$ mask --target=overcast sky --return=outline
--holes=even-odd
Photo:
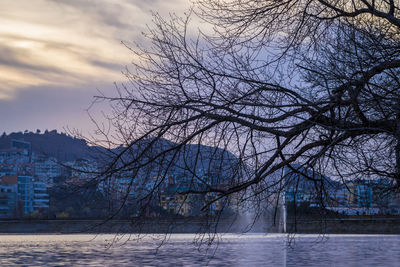
[[[111,94],[114,89],[114,82],[123,82],[124,78],[121,72],[132,60],[133,56],[121,42],[143,41],[141,33],[146,30],[146,24],[151,24],[151,11],[167,15],[170,11],[181,15],[190,5],[189,0],[23,0],[0,0],[0,130],[9,133],[14,131],[56,129],[63,131],[63,127],[76,128],[88,133],[94,127],[85,111],[90,105],[93,95],[97,95],[97,90]]]

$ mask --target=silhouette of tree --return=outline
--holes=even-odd
[[[220,200],[234,196],[240,202],[248,198],[261,204],[265,196],[277,192],[285,181],[274,176],[285,167],[301,173],[293,164],[342,181],[380,177],[389,179],[393,188],[398,188],[400,177],[400,48],[400,11],[398,1],[287,0],[277,1],[199,0],[185,18],[172,15],[167,19],[155,14],[153,24],[146,35],[146,45],[129,46],[134,56],[133,66],[124,72],[129,82],[117,86],[117,97],[99,96],[96,100],[109,100],[114,112],[108,115],[110,127],[98,124],[98,135],[94,141],[109,147],[109,158],[105,163],[101,182],[127,172],[132,179],[131,187],[144,176],[144,168],[151,166],[150,179],[151,189],[140,198],[155,199],[159,188],[166,182],[169,169],[180,167],[190,176],[191,185],[178,193],[185,195],[210,195],[204,209]],[[233,172],[225,174],[222,180],[216,183],[210,182],[195,164],[205,157],[210,161],[219,161]],[[203,155],[201,150],[187,149],[197,143],[232,152],[236,159],[227,160],[218,153]],[[317,182],[321,194],[325,194],[324,179],[303,173],[309,181]],[[193,31],[192,19],[201,19],[201,31]],[[173,141],[167,145],[160,145],[160,139]],[[157,170],[155,163],[164,166]]]

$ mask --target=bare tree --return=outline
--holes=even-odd
[[[129,46],[134,56],[133,66],[126,70],[127,83],[117,86],[117,97],[101,96],[97,98],[110,101],[114,112],[108,116],[111,130],[100,127],[97,143],[108,144],[110,157],[106,162],[100,182],[124,174],[132,179],[124,200],[131,189],[144,184],[151,184],[138,198],[149,203],[156,201],[170,174],[183,171],[187,186],[178,192],[185,197],[202,196],[207,200],[203,210],[221,200],[227,206],[250,198],[260,207],[271,195],[284,188],[286,179],[276,178],[276,174],[285,167],[297,173],[303,168],[344,182],[361,178],[385,178],[390,180],[392,187],[398,190],[400,178],[400,17],[399,2],[380,0],[345,1],[339,0],[283,0],[279,1],[199,0],[185,18],[172,15],[167,20],[155,14],[153,24],[146,35],[147,45]],[[322,177],[301,173],[309,180],[317,184],[321,195],[327,190]],[[200,19],[203,31],[193,31],[191,18]],[[201,149],[199,145],[208,145],[207,149]],[[213,176],[218,177],[217,181],[211,181]]]

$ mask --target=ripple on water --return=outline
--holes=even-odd
[[[292,239],[288,239],[286,235],[272,234],[265,235],[261,234],[239,235],[232,234],[218,235],[211,246],[207,246],[208,236],[199,236],[187,234],[174,234],[169,236],[159,235],[138,236],[134,235],[97,235],[0,235],[0,266],[7,266],[206,266],[352,266],[400,266],[400,235],[331,235],[323,237],[316,235],[299,235]]]

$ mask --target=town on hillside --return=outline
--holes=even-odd
[[[186,172],[169,172],[160,184],[159,179],[145,177],[132,179],[129,173],[116,175],[100,179],[101,164],[92,159],[79,158],[69,161],[62,161],[53,156],[34,152],[31,143],[23,140],[12,139],[8,147],[0,148],[0,218],[44,218],[48,219],[103,218],[118,210],[118,218],[130,218],[135,215],[148,217],[157,216],[203,216],[206,209],[207,215],[223,212],[228,215],[240,212],[235,195],[215,201],[210,201],[215,197],[215,193],[186,195],[181,193],[193,188],[204,189],[204,181],[208,181],[215,188],[226,189],[230,186],[227,178],[215,177],[219,175],[207,173],[203,170],[197,170],[203,176],[195,182]],[[295,167],[295,171],[286,168],[278,175],[284,175],[284,184],[280,193],[281,203],[287,205],[288,213],[297,208],[297,213],[323,209],[331,213],[345,215],[400,215],[400,193],[390,190],[392,184],[387,180],[360,180],[345,182],[335,181],[319,174],[313,174],[313,179],[308,179],[309,170]],[[150,193],[156,196],[152,199],[139,203],[137,199],[141,199]],[[323,182],[323,192],[320,190]]]

